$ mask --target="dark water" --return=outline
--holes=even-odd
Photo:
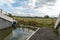
[[[5,32],[6,36],[5,36],[4,40],[26,40],[32,33],[35,32],[36,29],[33,28],[17,28],[12,30],[10,29],[9,31]],[[9,32],[10,31],[10,32]],[[3,33],[4,34],[4,33]],[[4,36],[4,35],[3,36]],[[2,38],[1,39],[2,39]]]

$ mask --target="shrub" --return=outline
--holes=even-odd
[[[47,15],[45,15],[44,18],[49,18],[49,16]]]

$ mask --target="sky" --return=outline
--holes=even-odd
[[[34,17],[35,16],[42,17],[46,15],[49,15],[51,17],[58,17],[58,16],[60,12],[60,0],[0,0],[0,9],[4,10],[5,11],[14,15],[21,16],[30,16]]]

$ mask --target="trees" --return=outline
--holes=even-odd
[[[12,14],[10,13],[7,15],[10,17],[12,17]]]
[[[49,18],[49,16],[47,15],[45,15],[44,18]]]

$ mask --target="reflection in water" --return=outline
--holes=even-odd
[[[27,39],[36,29],[33,29],[33,28],[17,28],[13,30],[11,28],[10,29],[6,29],[4,30],[4,33],[0,30],[1,32],[0,33],[3,33],[2,35],[0,35],[1,38],[0,38],[0,40],[4,39],[4,40],[24,40]],[[5,36],[4,36],[5,33]],[[3,35],[3,36],[2,35]],[[1,36],[2,36],[2,37]]]
[[[12,36],[8,39],[11,40],[24,40],[30,36],[34,31],[30,29],[26,28],[18,28],[12,31]],[[29,30],[29,31],[28,32],[28,30]]]
[[[9,35],[12,31],[12,28],[7,28],[9,29],[0,29],[0,40],[4,40],[5,37]]]

